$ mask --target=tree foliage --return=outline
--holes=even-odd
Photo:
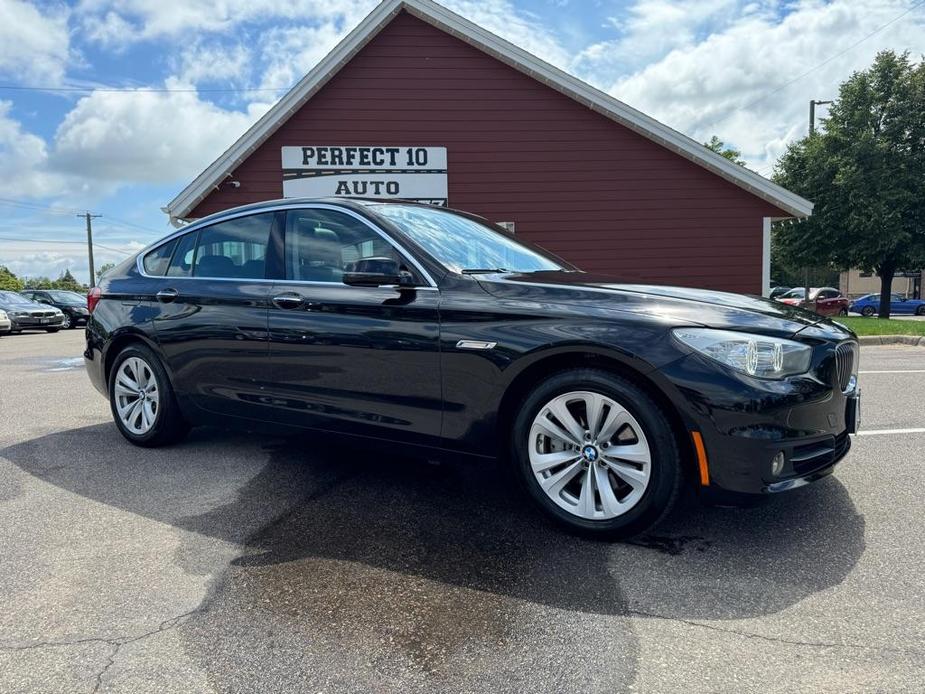
[[[913,63],[907,55],[886,51],[879,53],[868,70],[854,74],[840,86],[839,94],[818,132],[790,145],[777,164],[774,181],[816,203],[809,220],[782,222],[775,231],[775,247],[784,263],[827,266],[837,269],[857,268],[876,273],[881,279],[881,317],[888,317],[893,276],[896,271],[918,269],[925,263],[925,67],[925,62]]]
[[[19,291],[24,288],[23,283],[16,275],[5,266],[0,265],[0,290]]]
[[[110,262],[102,265],[96,272],[96,278],[98,283],[102,278],[107,272],[115,267],[115,263]]]
[[[725,146],[727,145],[714,134],[710,141],[704,144],[705,147],[738,165],[745,166],[746,162],[741,157],[741,151]]]

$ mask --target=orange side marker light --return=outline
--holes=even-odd
[[[691,436],[694,444],[700,476],[700,482],[702,486],[709,486],[710,480],[709,475],[708,462],[702,437],[699,431],[692,431]]]

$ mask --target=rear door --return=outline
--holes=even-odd
[[[158,340],[166,357],[174,385],[180,395],[202,409],[223,414],[251,416],[258,410],[262,382],[266,374],[268,347],[267,312],[271,282],[265,278],[268,250],[280,214],[271,212],[238,217],[218,222],[181,236],[172,250],[165,274],[155,283],[154,324]],[[152,265],[163,264],[163,259],[154,257]]]
[[[441,428],[442,404],[439,351],[438,290],[420,267],[361,216],[341,209],[319,206],[287,211],[283,259],[285,279],[274,285],[269,306],[271,385],[275,420],[295,425],[430,444],[437,443]],[[414,275],[417,288],[347,286],[341,276],[368,258],[393,258]]]

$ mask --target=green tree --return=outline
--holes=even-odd
[[[21,291],[24,287],[23,282],[11,271],[5,266],[0,265],[0,290],[17,291]]]
[[[53,283],[53,288],[63,290],[82,292],[87,291],[88,288],[83,284],[77,281],[75,277],[70,272],[67,268],[64,273]]]
[[[746,162],[741,157],[741,151],[727,147],[724,142],[714,135],[709,142],[703,144],[706,148],[741,166],[745,166]]]
[[[23,282],[25,289],[50,289],[54,288],[54,282],[49,277],[43,276],[24,278]]]
[[[98,283],[102,279],[103,275],[107,272],[115,267],[115,263],[104,263],[96,272],[96,278]]]
[[[856,268],[877,273],[881,281],[880,317],[888,319],[893,278],[896,271],[918,269],[925,263],[925,62],[913,63],[908,55],[885,51],[878,54],[869,69],[854,74],[840,86],[839,94],[819,132],[790,145],[777,164],[773,180],[815,202],[813,216],[801,222],[791,220],[777,225],[775,244],[784,261],[804,265],[823,265],[836,269]]]

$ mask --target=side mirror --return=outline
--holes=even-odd
[[[402,270],[398,262],[390,258],[366,258],[356,261],[350,270],[344,273],[342,280],[345,284],[352,286],[364,286],[368,287],[390,285],[397,285],[403,287],[414,287],[414,280],[412,274],[406,270]]]

